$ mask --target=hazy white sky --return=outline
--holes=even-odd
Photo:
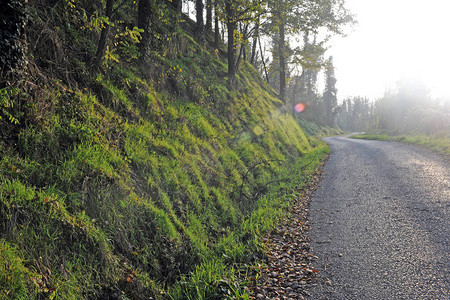
[[[374,99],[382,96],[387,89],[395,88],[395,83],[402,78],[418,78],[430,88],[432,97],[450,97],[450,0],[346,0],[347,6],[356,16],[359,23],[347,37],[334,38],[331,42],[331,46],[326,55],[333,55],[337,78],[338,98],[341,100],[349,96],[364,96]]]

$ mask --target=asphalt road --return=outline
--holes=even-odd
[[[318,271],[318,281],[309,287],[310,299],[450,299],[450,213],[450,163],[449,159],[421,148],[398,143],[350,139],[345,137],[334,137],[323,139],[331,146],[332,154],[324,170],[324,178],[312,199],[310,212],[312,253],[319,257],[314,266]]]

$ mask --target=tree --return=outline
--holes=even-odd
[[[214,44],[217,49],[219,46],[220,33],[219,24],[219,7],[218,0],[214,0],[213,7],[214,5]]]
[[[228,83],[230,87],[233,85],[235,77],[235,54],[234,35],[237,25],[237,21],[235,16],[237,12],[233,6],[233,0],[225,0],[225,8],[226,20],[228,44],[227,45],[227,51],[228,73]]]
[[[114,0],[107,0],[106,3],[105,13],[104,15],[105,19],[105,23],[103,27],[102,28],[96,52],[94,61],[96,66],[100,66],[101,62],[106,50],[107,39],[109,34],[110,28],[110,24],[113,12],[113,10]]]
[[[325,75],[326,76],[325,89],[323,95],[323,102],[325,106],[326,112],[326,123],[329,127],[335,125],[335,111],[337,107],[337,90],[335,85],[337,81],[335,75],[333,63],[333,58],[329,57],[326,64]]]
[[[206,29],[207,31],[211,31],[212,29],[212,8],[213,10],[212,0],[206,0]]]
[[[255,63],[257,49],[257,45],[259,38],[259,34],[260,20],[258,17],[258,21],[257,19],[253,32],[253,37],[251,50],[250,63],[253,64]]]
[[[202,38],[203,37],[204,25],[204,20],[203,15],[204,7],[203,0],[196,0],[195,4],[196,14],[196,23],[197,31],[198,35]]]
[[[169,1],[174,9],[176,13],[181,13],[182,11],[182,0],[169,0]]]
[[[139,45],[140,54],[143,59],[147,54],[151,41],[151,26],[154,19],[154,11],[155,5],[154,0],[139,0],[138,7],[138,11],[137,22],[139,28],[143,29],[142,37],[141,41]],[[110,1],[112,0],[107,0]]]
[[[285,7],[285,0],[280,0],[277,13],[279,22],[278,26],[279,30],[278,50],[280,70],[279,72],[280,80],[280,98],[285,104],[286,100],[286,76],[285,43],[286,45],[285,36],[285,15],[286,11]]]
[[[345,99],[340,107],[339,107],[337,115],[338,126],[344,130],[349,131],[361,131],[366,130],[372,125],[373,119],[373,106],[367,98],[359,97],[352,97],[354,98]]]
[[[316,36],[311,43],[309,33],[305,33],[303,39],[303,45],[294,49],[290,63],[292,67],[294,76],[291,79],[287,88],[286,95],[290,95],[290,99],[292,104],[292,108],[294,113],[294,108],[297,103],[303,103],[308,108],[302,113],[302,117],[311,121],[317,121],[321,119],[320,112],[320,99],[317,88],[318,73],[324,65],[324,61],[323,56],[326,50],[324,45],[325,41],[317,42]]]
[[[343,25],[354,22],[353,18],[345,8],[343,0],[305,0],[301,1],[295,0],[268,0],[268,9],[270,13],[271,22],[269,26],[273,35],[279,37],[273,40],[277,42],[273,46],[278,50],[273,52],[276,54],[279,65],[278,69],[279,73],[279,94],[281,99],[285,102],[286,92],[286,73],[287,57],[288,53],[286,45],[286,33],[293,34],[297,34],[301,32],[317,33],[321,29],[325,29],[330,34],[341,34]]]
[[[420,133],[429,134],[439,132],[449,132],[450,124],[450,113],[449,106],[442,105],[444,103],[431,99],[428,88],[418,80],[413,78],[403,78],[397,82],[397,89],[385,93],[384,97],[377,100],[371,110],[374,117],[373,125],[372,129],[379,131],[388,132],[391,134],[397,134]]]
[[[224,0],[224,5],[223,18],[225,19],[227,30],[227,50],[228,72],[228,84],[230,88],[233,87],[235,79],[237,67],[236,64],[236,59],[235,55],[237,46],[236,37],[241,37],[237,26],[239,22],[251,22],[257,20],[259,16],[263,13],[262,3],[258,0],[253,0],[249,1],[243,0]]]

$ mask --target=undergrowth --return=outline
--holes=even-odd
[[[250,298],[248,275],[262,253],[260,236],[275,227],[289,205],[289,192],[305,185],[328,150],[324,143],[308,138],[292,117],[279,112],[280,101],[262,83],[256,71],[247,63],[242,63],[236,90],[229,91],[224,78],[226,66],[217,54],[212,54],[180,29],[173,41],[178,53],[153,52],[146,65],[127,62],[110,62],[102,72],[90,70],[78,49],[72,60],[78,69],[78,76],[61,79],[39,62],[40,51],[33,48],[33,67],[48,71],[47,75],[36,72],[20,91],[16,89],[2,90],[0,106],[2,132],[0,145],[0,298],[7,299],[187,299]],[[61,28],[80,49],[95,51],[76,28]]]

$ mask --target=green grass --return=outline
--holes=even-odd
[[[406,143],[423,146],[429,149],[445,155],[450,155],[450,137],[448,133],[440,133],[428,135],[421,134],[407,135],[396,135],[396,136],[381,134],[369,134],[356,135],[352,135],[351,138],[362,139],[366,139],[388,141],[393,141]]]
[[[307,134],[313,136],[323,138],[321,137],[334,136],[341,135],[344,133],[341,129],[336,126],[335,127],[325,126],[321,126],[313,122],[303,119],[302,120],[301,114],[296,120],[298,123]]]

